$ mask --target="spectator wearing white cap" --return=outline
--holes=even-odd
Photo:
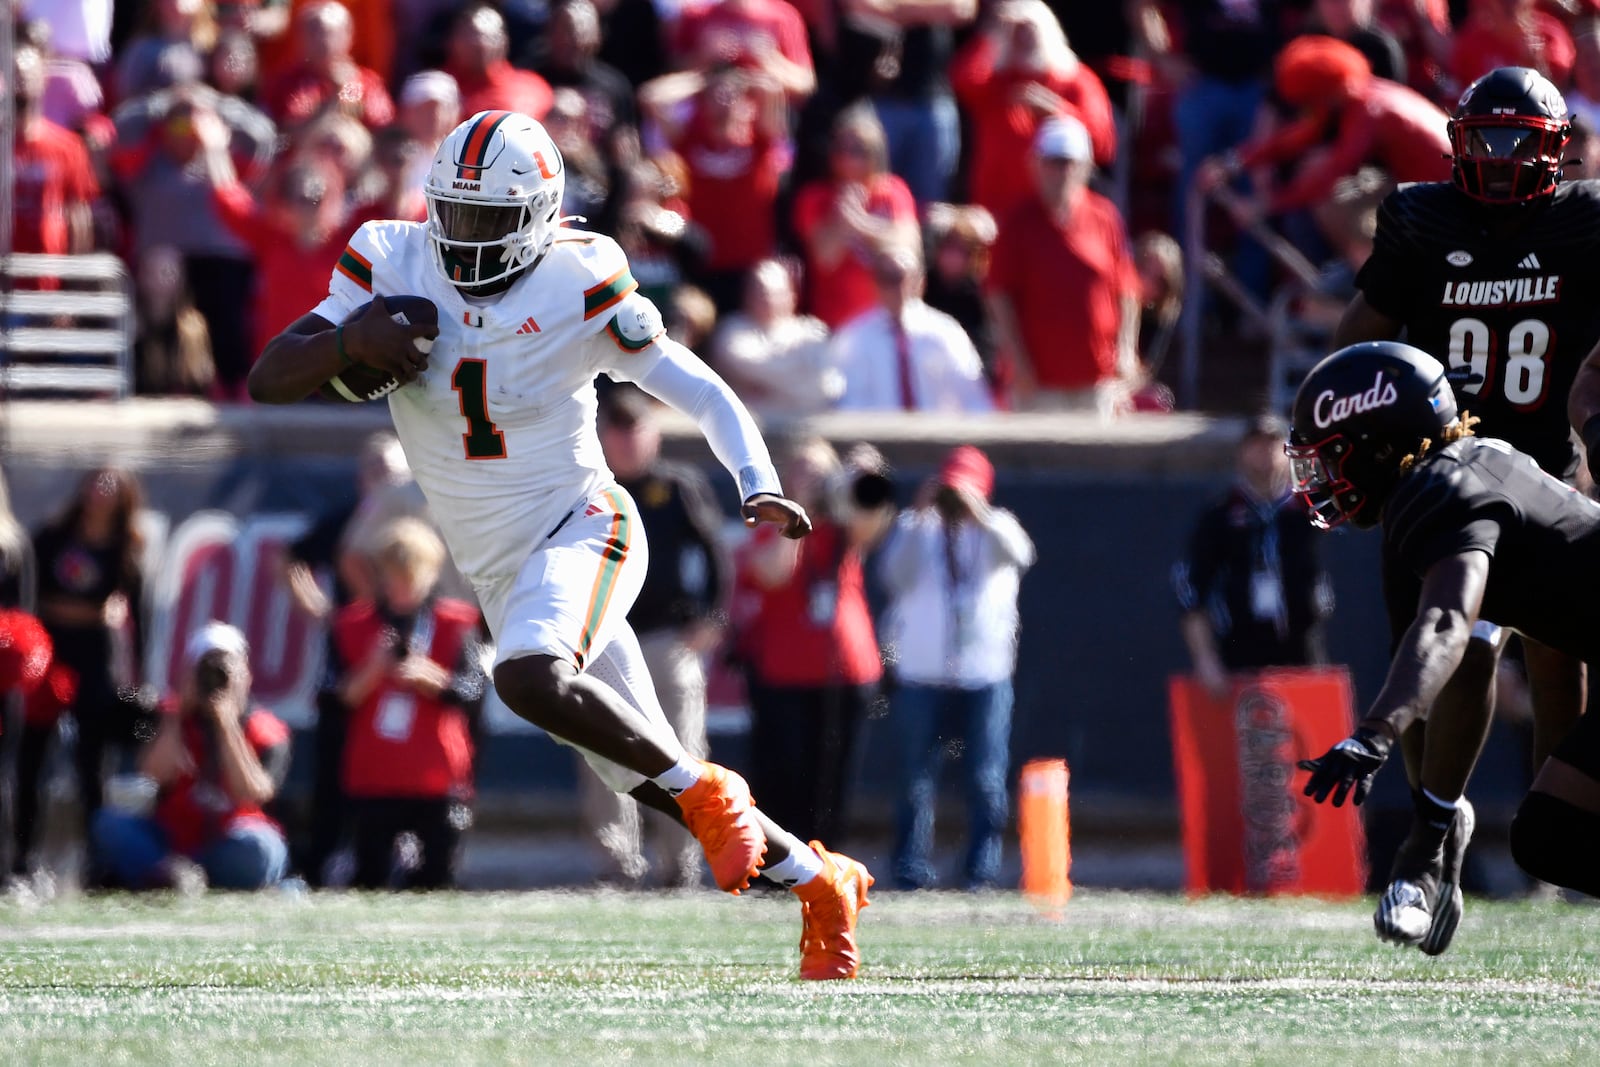
[[[176,691],[164,702],[156,734],[138,755],[139,774],[154,784],[154,800],[149,812],[106,806],[96,815],[90,828],[94,859],[105,879],[128,889],[213,887],[248,890],[270,887],[283,879],[289,849],[279,826],[262,810],[275,796],[287,773],[290,751],[288,726],[267,710],[250,706],[249,646],[238,628],[213,620],[188,637]]]
[[[988,305],[997,340],[1009,358],[1017,407],[1113,412],[1138,374],[1136,347],[1139,316],[1139,281],[1123,219],[1113,203],[1087,187],[1093,166],[1090,136],[1083,124],[1071,116],[1060,116],[1043,123],[1036,137],[1031,162],[1037,194],[1001,220],[988,281]]]
[[[334,0],[315,0],[296,12],[293,29],[294,50],[292,64],[265,87],[262,106],[281,125],[293,129],[333,109],[353,115],[372,131],[388,125],[394,118],[394,106],[380,73],[357,64],[352,57],[355,35],[354,23],[348,8]]]
[[[407,185],[421,189],[432,164],[437,147],[462,118],[462,102],[459,88],[453,76],[439,70],[425,70],[412,75],[403,83],[398,100],[397,126],[405,130],[410,139],[421,147],[408,166]]]

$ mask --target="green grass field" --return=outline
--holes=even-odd
[[[70,900],[32,907],[0,903],[0,1064],[373,1064],[846,1063],[1335,1064],[1600,1063],[1600,910],[1556,904],[1471,904],[1454,950],[1439,961],[1377,943],[1370,933],[1370,904],[1228,901],[1080,892],[1062,923],[1044,922],[1015,896],[882,895],[863,919],[864,977],[852,983],[801,984],[795,977],[798,910],[788,898],[549,893],[404,897],[341,895]]]

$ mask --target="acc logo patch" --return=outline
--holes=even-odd
[[[1474,257],[1469,253],[1463,250],[1457,250],[1447,254],[1446,259],[1449,264],[1456,267],[1466,267],[1472,263]]]

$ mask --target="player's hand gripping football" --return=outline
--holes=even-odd
[[[741,506],[741,515],[747,527],[752,527],[766,523],[780,526],[783,536],[792,539],[802,538],[812,531],[812,523],[804,509],[794,501],[771,493],[761,493],[753,496]]]
[[[416,338],[435,339],[439,332],[437,324],[396,322],[382,295],[376,295],[362,314],[343,327],[346,352],[350,359],[393,375],[403,383],[411,382],[428,367],[428,357],[415,346]]]
[[[1355,805],[1361,805],[1370,791],[1372,777],[1388,758],[1392,743],[1382,732],[1360,727],[1353,735],[1338,743],[1320,758],[1299,760],[1298,767],[1312,773],[1302,793],[1318,803],[1326,801],[1331,793],[1333,806],[1341,807],[1349,795]]]

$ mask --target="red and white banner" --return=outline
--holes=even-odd
[[[241,519],[222,511],[198,511],[184,520],[168,537],[149,599],[149,635],[145,655],[145,680],[164,693],[181,671],[185,637],[214,618],[238,626],[250,644],[254,699],[293,726],[305,726],[314,721],[315,697],[324,654],[322,625],[296,610],[279,572],[283,548],[304,533],[309,519],[295,514],[264,514]]]
[[[1340,898],[1362,894],[1366,884],[1366,849],[1356,808],[1319,806],[1301,794],[1306,775],[1294,767],[1297,759],[1318,756],[1351,733],[1352,689],[1344,668],[1318,669],[1277,669],[1235,677],[1227,700],[1214,699],[1193,678],[1173,677],[1169,683],[1173,748],[1187,869],[1186,888],[1192,893],[1305,894]]]

